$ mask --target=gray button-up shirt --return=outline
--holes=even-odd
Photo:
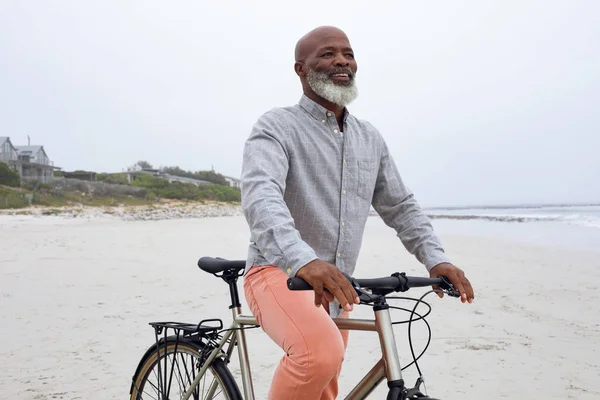
[[[372,205],[387,225],[394,229],[406,249],[418,259],[428,270],[439,263],[449,261],[427,217],[422,211],[410,190],[404,184],[382,136],[370,123],[360,120],[346,112],[341,133],[334,114],[303,95],[297,105],[275,108],[262,115],[254,125],[244,149],[241,182],[242,208],[250,228],[251,236],[246,271],[253,266],[272,265],[280,267],[291,277],[304,265],[317,258],[333,264],[349,275],[353,274],[361,245],[365,224]]]

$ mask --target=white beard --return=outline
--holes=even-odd
[[[343,107],[355,100],[358,95],[358,91],[355,82],[354,76],[352,77],[350,82],[346,85],[339,85],[334,83],[326,73],[317,72],[310,68],[309,69],[307,80],[308,84],[317,95],[332,103]]]

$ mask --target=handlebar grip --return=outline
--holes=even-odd
[[[413,276],[405,277],[405,283],[408,289],[409,288],[423,287],[430,286],[436,284],[442,284],[443,282],[441,278],[432,278]]]
[[[303,279],[298,277],[288,278],[287,283],[288,289],[297,291],[302,290],[313,290],[312,286],[307,282]]]

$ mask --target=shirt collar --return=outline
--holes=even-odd
[[[299,104],[304,109],[312,116],[316,119],[320,121],[332,117],[334,117],[334,113],[309,98],[304,94],[302,94]],[[345,106],[344,111],[343,119],[345,122],[349,115],[347,108]]]

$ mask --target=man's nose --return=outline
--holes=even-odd
[[[344,66],[344,67],[349,65],[349,60],[342,54],[338,54],[335,59],[334,61],[336,66]]]

